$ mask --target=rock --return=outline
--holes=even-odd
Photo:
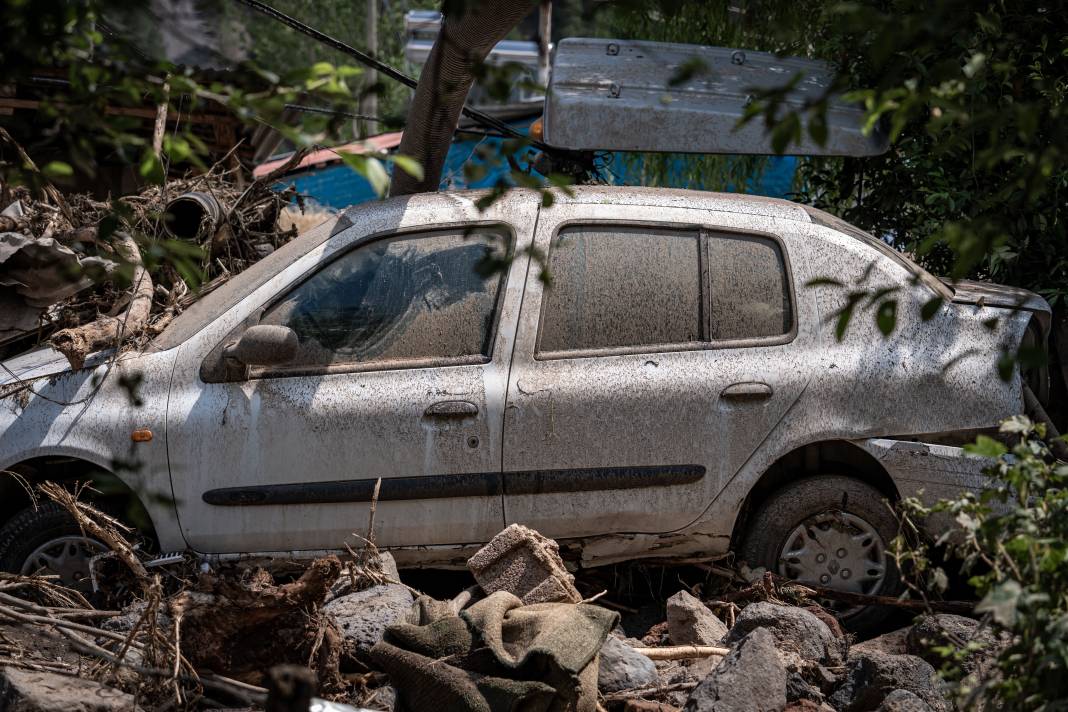
[[[322,608],[336,623],[347,645],[352,647],[358,655],[365,655],[375,643],[382,639],[384,631],[388,626],[404,621],[413,605],[413,598],[407,587],[397,584],[386,584],[335,598]]]
[[[609,636],[600,650],[598,680],[598,688],[603,694],[650,686],[656,684],[658,680],[657,666],[649,658],[636,651],[630,646],[613,636]]]
[[[896,655],[909,653],[906,641],[910,628],[905,627],[853,645],[850,653],[867,651]]]
[[[965,658],[961,663],[961,669],[967,674],[977,673],[985,677],[989,664],[998,652],[1001,642],[989,627],[980,627],[979,621],[963,616],[948,614],[934,614],[921,619],[907,631],[906,645],[908,653],[918,656],[937,667],[941,667],[945,659],[932,648],[943,646],[951,646],[960,650],[970,643],[976,644],[980,648]]]
[[[782,709],[786,704],[787,673],[780,659],[774,635],[765,629],[756,629],[733,645],[731,651],[709,675],[693,690],[684,707],[685,712],[760,712]]]
[[[132,695],[87,679],[47,672],[32,671],[7,667],[0,669],[0,709],[13,712],[129,712],[140,709]]]
[[[476,580],[487,595],[503,590],[511,592],[527,604],[558,601],[578,603],[583,598],[574,585],[574,579],[566,570],[560,557],[558,544],[533,530],[515,523],[503,530],[467,561],[467,565]]]
[[[741,639],[757,628],[765,628],[773,635],[780,650],[797,654],[803,660],[830,665],[840,665],[845,656],[846,644],[844,640],[837,638],[829,628],[811,612],[795,607],[764,602],[757,602],[745,607],[725,640],[729,645]]]
[[[789,702],[796,702],[802,700],[809,700],[818,704],[823,702],[824,696],[819,689],[809,684],[800,673],[795,672],[790,674],[787,680],[786,697]]]
[[[629,699],[624,703],[623,712],[679,712],[679,708],[669,704],[650,700],[638,699]]]
[[[899,689],[891,692],[886,696],[875,712],[932,712],[932,707],[915,694],[906,690]]]
[[[915,694],[936,712],[945,712],[950,709],[945,694],[947,690],[944,682],[937,678],[934,668],[921,658],[911,655],[892,655],[870,651],[850,654],[843,681],[829,698],[829,703],[842,712],[857,712],[876,709],[892,691],[902,689]]]
[[[668,633],[673,645],[718,645],[728,633],[728,627],[717,617],[698,599],[685,591],[679,591],[666,601]]]

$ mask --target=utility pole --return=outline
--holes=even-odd
[[[366,37],[367,53],[372,57],[377,58],[378,50],[378,0],[367,0],[366,27]],[[377,92],[373,90],[378,80],[378,72],[372,69],[367,71],[364,92],[361,102],[362,114],[374,117],[378,117],[378,109]],[[360,133],[362,138],[376,131],[378,124],[363,120]]]
[[[552,5],[551,0],[541,0],[539,11],[539,57],[538,80],[543,87],[547,87],[549,78],[549,61],[551,34]]]

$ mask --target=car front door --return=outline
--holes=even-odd
[[[372,495],[379,486],[375,526],[379,546],[451,544],[485,541],[502,527],[501,432],[507,369],[537,203],[511,197],[480,213],[469,200],[424,199],[436,204],[420,209],[417,197],[393,221],[374,218],[391,210],[388,204],[350,210],[345,217],[360,226],[340,232],[237,306],[234,313],[180,348],[169,407],[168,446],[177,511],[186,541],[196,550],[210,553],[339,549],[366,534]],[[296,357],[282,366],[252,367],[238,378],[217,376],[221,350],[251,324],[289,326],[300,340]],[[487,256],[500,258],[510,251],[520,256],[503,272],[486,273]]]
[[[549,286],[529,277],[509,383],[504,440],[506,520],[535,527],[550,537],[572,537],[621,532],[665,532],[681,528],[696,520],[802,393],[807,376],[791,364],[815,335],[811,329],[798,330],[797,305],[787,250],[779,236],[752,230],[749,216],[692,209],[558,202],[540,214],[535,248],[548,252]]]

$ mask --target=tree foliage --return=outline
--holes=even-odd
[[[1068,464],[1054,460],[1044,441],[1046,428],[1021,416],[1006,420],[1000,428],[1003,436],[1017,440],[1011,450],[999,441],[985,436],[967,448],[971,453],[997,459],[985,472],[992,480],[981,495],[970,494],[926,508],[914,499],[905,502],[910,519],[946,515],[959,525],[939,540],[962,564],[962,569],[981,598],[976,610],[1001,638],[994,652],[998,673],[981,680],[964,677],[959,665],[961,658],[976,653],[989,654],[993,651],[961,650],[949,646],[939,651],[946,657],[945,674],[956,681],[963,708],[971,708],[977,699],[997,699],[1004,709],[1060,710],[1068,696]],[[921,573],[928,583],[943,587],[947,579],[940,569],[931,566],[926,548],[897,542],[899,548],[905,546],[912,571]]]

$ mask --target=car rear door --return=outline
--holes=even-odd
[[[539,214],[535,249],[548,253],[549,283],[528,277],[509,382],[504,435],[504,482],[507,522],[523,523],[558,538],[621,532],[663,532],[682,528],[696,519],[787,412],[804,388],[805,375],[792,365],[798,340],[796,301],[787,249],[778,235],[753,229],[751,216],[684,208],[559,201]],[[814,331],[805,330],[802,341],[814,338]]]
[[[413,198],[389,220],[376,217],[389,206],[352,209],[345,215],[357,225],[339,233],[293,268],[296,277],[280,276],[249,297],[237,310],[182,347],[173,381],[168,423],[168,445],[175,499],[183,534],[191,547],[204,553],[336,549],[366,533],[370,504],[377,481],[381,480],[375,523],[376,542],[385,546],[452,544],[486,541],[504,525],[501,486],[501,433],[507,370],[537,205],[537,199],[513,195],[480,212],[470,199]],[[237,322],[281,325],[294,329],[301,344],[296,358],[283,366],[250,369],[247,376],[233,380],[203,377],[223,347],[241,332],[223,330]],[[500,259],[508,250],[520,256],[504,272],[480,273],[488,254]]]

